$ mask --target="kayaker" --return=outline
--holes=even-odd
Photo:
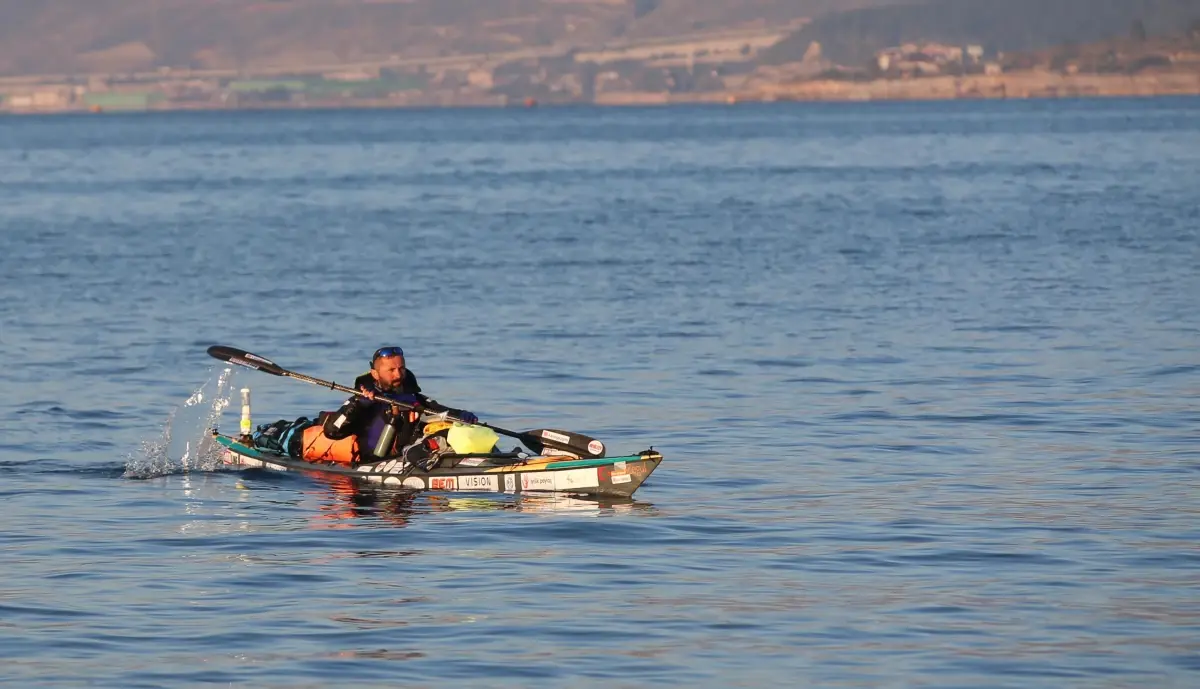
[[[349,463],[399,455],[404,448],[421,437],[421,411],[435,414],[446,412],[467,423],[476,423],[479,419],[471,412],[442,405],[423,394],[415,375],[406,366],[403,348],[381,347],[372,354],[370,371],[358,377],[354,384],[366,397],[353,395],[334,413],[325,415],[320,434],[327,441],[339,441],[334,445],[344,445],[351,437],[355,440],[353,452],[347,455],[348,446],[332,453],[318,452],[311,442],[319,440],[311,431],[305,434],[303,455],[308,458],[316,454],[326,454],[331,460]],[[376,398],[382,395],[413,407],[409,410]]]

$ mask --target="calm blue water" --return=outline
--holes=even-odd
[[[0,682],[21,686],[470,686],[1197,687],[1200,676],[1200,99],[1138,101],[780,106],[693,109],[270,113],[0,119]],[[229,391],[252,387],[258,423],[337,407],[341,395],[295,381],[224,368],[203,351],[214,342],[245,348],[306,374],[349,383],[378,345],[402,344],[428,392],[507,428],[565,427],[606,439],[614,451],[660,448],[668,459],[630,503],[357,492],[312,478],[217,471],[202,441],[208,423],[237,428]]]

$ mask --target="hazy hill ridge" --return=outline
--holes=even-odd
[[[218,69],[317,65],[392,58],[398,59],[521,50],[601,46],[616,41],[638,41],[697,32],[778,26],[833,11],[890,5],[902,0],[0,0],[0,75],[151,70],[160,67]]]

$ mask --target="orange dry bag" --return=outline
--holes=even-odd
[[[322,426],[315,425],[303,430],[302,456],[304,460],[313,461],[331,462],[348,465],[359,462],[359,450],[357,437],[353,435],[340,440],[333,440],[324,435]]]

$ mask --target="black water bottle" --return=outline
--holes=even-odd
[[[399,422],[399,415],[390,411],[387,414],[387,422],[382,430],[373,452],[376,457],[382,459],[390,454],[396,435]]]

